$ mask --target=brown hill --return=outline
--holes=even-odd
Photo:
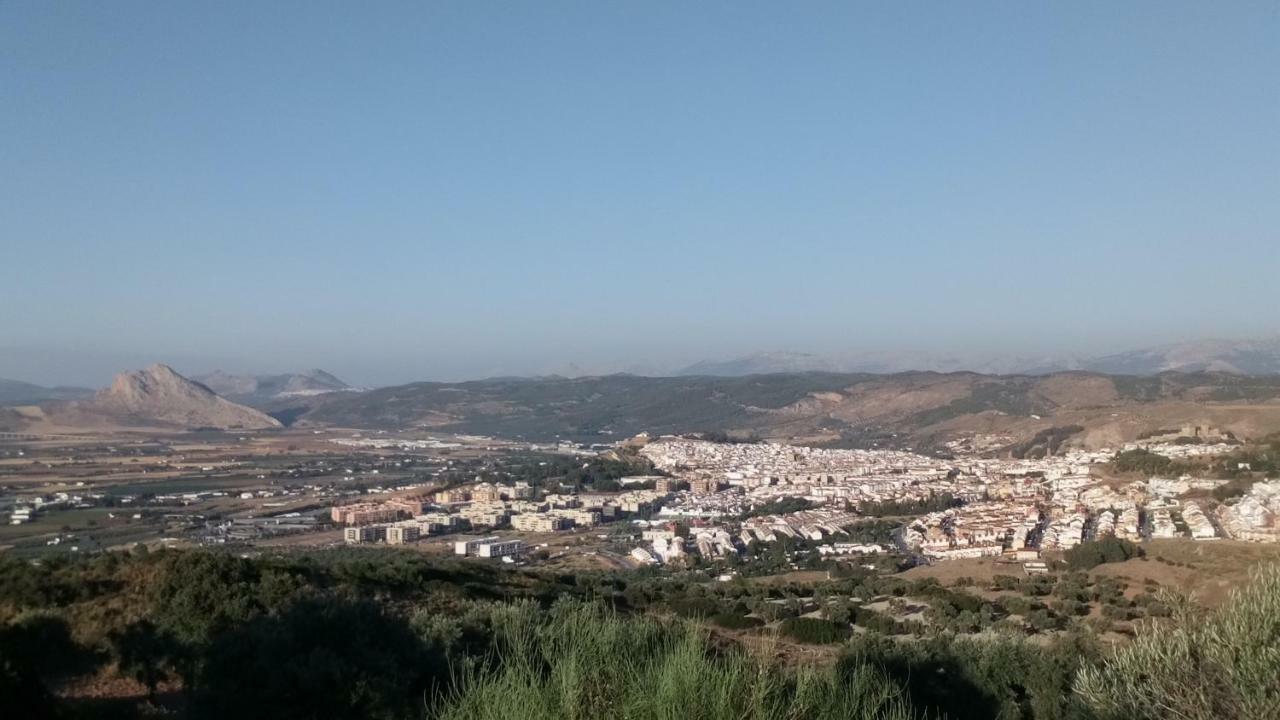
[[[19,409],[30,425],[36,425],[45,430],[60,428],[174,428],[257,429],[279,427],[281,423],[264,413],[226,400],[205,386],[184,377],[166,365],[156,364],[144,370],[120,373],[109,387],[99,391],[89,400],[64,403],[51,403],[35,408]]]

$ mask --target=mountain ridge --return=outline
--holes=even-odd
[[[314,368],[303,372],[260,375],[236,375],[218,370],[193,377],[193,380],[200,382],[227,399],[253,406],[283,398],[307,396],[333,392],[356,391],[356,389],[327,371]]]
[[[879,351],[828,357],[809,353],[777,351],[753,353],[725,360],[703,360],[674,371],[677,376],[733,376],[808,371],[892,374],[902,372],[976,372],[990,374],[1027,374],[1042,375],[1075,370],[1126,375],[1154,375],[1165,372],[1223,372],[1241,375],[1280,375],[1280,336],[1272,338],[1231,340],[1227,339],[1205,339],[1161,345],[1083,358],[1068,354],[1054,355],[971,357],[914,352]]]
[[[25,405],[30,405],[48,401],[81,399],[91,396],[94,391],[89,388],[70,386],[61,386],[47,387],[23,381],[0,378],[0,406]]]
[[[121,372],[109,385],[85,399],[47,402],[33,407],[12,409],[4,414],[5,425],[22,430],[38,429],[163,428],[191,429],[200,428],[239,429],[263,429],[281,427],[279,421],[257,410],[226,400],[205,385],[182,376],[169,366],[158,363],[141,370]]]
[[[1167,373],[1154,377],[1113,376],[1077,370],[1045,375],[988,375],[970,372],[914,372],[893,374],[804,372],[731,377],[705,376],[649,377],[626,375],[567,378],[483,380],[458,383],[415,383],[372,390],[357,396],[321,396],[314,405],[291,408],[299,424],[347,427],[418,428],[544,441],[563,437],[603,442],[641,432],[664,433],[713,432],[830,446],[929,445],[979,434],[1001,439],[1008,445],[1032,440],[1039,432],[1071,426],[1075,442],[1088,447],[1112,446],[1153,432],[1186,425],[1213,426],[1247,438],[1280,431],[1280,377],[1253,378],[1224,373]]]
[[[190,427],[247,428],[245,429],[279,427],[279,421],[251,408],[226,400],[204,384],[184,377],[167,365],[157,363],[143,370],[118,374],[109,387],[97,392],[87,408],[92,412],[126,418],[138,418],[146,421]]]

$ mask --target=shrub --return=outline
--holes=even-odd
[[[1065,555],[1066,562],[1073,570],[1087,570],[1105,563],[1121,562],[1140,555],[1140,548],[1132,542],[1112,536],[1106,536],[1101,539],[1083,542],[1067,551]]]
[[[710,618],[711,622],[720,627],[733,630],[742,630],[754,628],[762,626],[764,622],[758,618],[750,617],[728,613],[719,613]]]
[[[433,684],[432,669],[442,675],[443,664],[431,657],[407,623],[384,613],[377,604],[325,598],[298,602],[278,614],[262,615],[218,637],[208,649],[192,682],[195,717],[351,718],[405,718]]]
[[[1119,649],[1102,664],[1083,668],[1076,677],[1075,690],[1102,719],[1151,720],[1176,717],[1182,720],[1243,720],[1278,716],[1280,706],[1280,598],[1280,566],[1273,565],[1259,570],[1248,587],[1235,592],[1226,604],[1207,617],[1187,602],[1173,602],[1177,624],[1174,628],[1145,625],[1133,642]]]
[[[890,678],[902,684],[921,718],[949,718],[953,720],[1060,720],[1077,717],[1070,688],[1079,665],[1096,656],[1097,650],[1088,636],[1065,636],[1042,644],[1018,637],[968,638],[939,634],[908,643],[871,635],[859,635],[850,641],[841,662],[861,662],[883,668]]]
[[[825,619],[804,617],[787,618],[782,622],[779,629],[782,634],[798,642],[809,644],[828,644],[842,641],[848,638],[851,633],[850,628]]]
[[[759,615],[768,621],[778,620],[788,618],[792,618],[798,616],[798,610],[791,605],[786,603],[764,602],[758,602],[754,608],[755,614]]]
[[[712,600],[704,598],[680,598],[670,601],[668,604],[672,611],[679,616],[689,618],[698,618],[716,615],[720,608],[719,604]]]
[[[559,605],[543,616],[526,607],[514,607],[497,626],[494,651],[501,661],[489,668],[470,668],[436,715],[441,720],[489,720],[493,718],[520,718],[524,720],[587,720],[596,718],[738,720],[849,718],[853,720],[906,720],[914,716],[900,690],[869,663],[846,668],[840,674],[830,670],[789,671],[730,648],[712,650],[705,635],[686,622],[622,617],[589,605]]]

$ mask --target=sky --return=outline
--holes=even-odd
[[[362,385],[550,372],[565,368],[656,371],[759,351],[838,353],[903,348],[952,353],[1101,353],[1196,337],[1253,337],[1280,333],[1280,79],[1280,5],[1275,2],[588,2],[57,2],[5,0],[0,2],[0,375],[38,382],[103,383],[114,371],[166,359],[184,371],[275,372],[321,366]]]

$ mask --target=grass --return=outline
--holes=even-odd
[[[718,720],[862,718],[882,720],[905,720],[912,716],[901,692],[872,666],[862,665],[842,675],[831,669],[788,670],[735,649],[716,647],[705,633],[690,623],[618,616],[593,606],[576,605],[553,608],[548,620],[539,621],[530,606],[513,605],[497,624],[495,645],[496,669],[463,671],[458,688],[439,711],[441,720],[583,720],[602,718]]]
[[[115,496],[148,494],[163,495],[196,492],[210,492],[223,491],[237,493],[245,489],[263,487],[267,485],[266,481],[249,475],[231,476],[192,476],[152,480],[141,480],[103,486],[101,490],[106,493]]]
[[[125,523],[126,513],[132,514],[133,510],[127,510],[102,508],[63,509],[39,511],[30,522],[17,525],[6,524],[0,526],[0,542],[17,542],[25,539],[30,540],[57,533],[65,526],[78,533],[105,529],[111,525]],[[113,520],[108,516],[114,512],[120,520]],[[91,527],[90,522],[96,523]]]
[[[1146,560],[1133,559],[1120,563],[1101,565],[1091,571],[1094,575],[1119,577],[1130,581],[1134,593],[1147,578],[1158,582],[1161,586],[1173,588],[1194,598],[1197,602],[1210,607],[1220,605],[1227,600],[1232,590],[1248,583],[1252,571],[1260,565],[1280,561],[1280,546],[1242,542],[1222,539],[1211,541],[1195,541],[1188,539],[1155,539],[1142,544],[1147,556]]]

